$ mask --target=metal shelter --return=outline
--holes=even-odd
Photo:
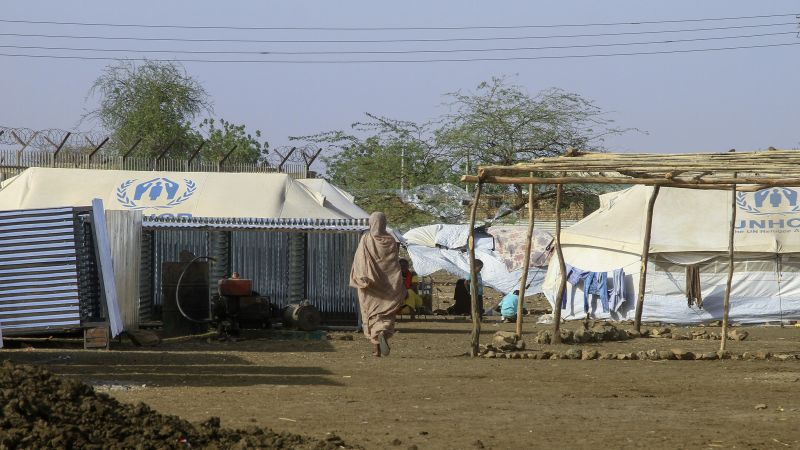
[[[538,158],[532,161],[508,166],[480,166],[476,175],[462,176],[462,182],[477,183],[470,218],[471,235],[468,246],[470,255],[473,329],[471,340],[471,354],[477,357],[479,349],[480,321],[477,312],[477,280],[475,271],[474,232],[478,202],[484,184],[527,184],[529,195],[528,203],[529,221],[527,240],[528,244],[521,280],[516,330],[518,337],[522,332],[522,306],[530,255],[531,237],[534,225],[533,205],[536,184],[554,184],[557,188],[555,207],[556,219],[555,246],[560,262],[561,276],[557,299],[562,297],[566,289],[565,264],[561,244],[561,200],[564,184],[605,184],[654,186],[647,208],[644,242],[641,257],[641,267],[635,317],[635,330],[640,331],[645,288],[647,280],[647,265],[650,249],[653,209],[660,187],[730,190],[732,207],[728,246],[729,267],[724,300],[720,352],[725,350],[727,336],[731,286],[734,268],[734,230],[736,218],[736,193],[757,191],[767,187],[800,186],[800,151],[770,149],[766,151],[687,154],[648,154],[592,153],[570,150],[563,156]],[[560,343],[561,307],[554,307],[554,343]]]

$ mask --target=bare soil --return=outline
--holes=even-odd
[[[33,363],[93,385],[124,403],[144,402],[157,411],[197,423],[219,416],[223,427],[242,428],[253,425],[323,439],[335,433],[349,444],[372,448],[610,448],[800,448],[800,360],[780,361],[659,361],[490,359],[465,357],[471,324],[462,318],[422,318],[412,322],[399,322],[390,357],[373,358],[369,344],[360,334],[330,333],[332,339],[315,341],[277,340],[252,335],[240,342],[226,342],[198,339],[146,349],[118,345],[112,352],[38,347],[0,351],[0,356],[16,362]],[[800,352],[800,327],[748,327],[749,339],[727,343],[731,352],[757,351],[792,354]],[[720,341],[678,341],[655,338],[640,338],[627,341],[586,344],[581,348],[616,353],[679,347],[696,353],[717,351]],[[527,349],[565,351],[572,346],[536,345],[532,339],[544,326],[529,322],[524,325]],[[499,324],[489,317],[483,326],[482,343],[489,343],[496,330],[513,331],[514,324]],[[698,328],[680,329],[685,335]]]

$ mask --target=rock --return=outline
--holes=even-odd
[[[665,333],[661,335],[659,336],[665,339],[671,339],[672,337],[672,333]]]
[[[739,355],[737,355],[736,354],[737,358],[733,358],[731,353],[730,352],[726,350],[727,351],[718,351],[717,354],[718,359],[740,359]]]
[[[519,339],[518,338],[515,332],[503,331],[498,331],[494,334],[495,338],[500,338],[504,340],[504,342],[513,343],[517,343],[515,342]]]
[[[525,341],[520,339],[520,340],[517,341],[515,345],[516,349],[521,351],[524,350],[525,350],[526,346]]]
[[[575,343],[585,343],[590,341],[593,337],[591,331],[580,328],[574,332],[573,337]]]
[[[507,353],[504,355],[506,359],[511,359],[517,354]]]
[[[535,342],[539,344],[550,344],[552,340],[552,336],[550,332],[547,330],[541,330],[537,335]]]
[[[763,404],[759,404],[755,405],[754,409],[759,410],[763,410],[767,409],[768,406],[767,405],[762,403]]]
[[[135,345],[140,346],[146,346],[150,347],[159,345],[161,341],[158,335],[152,331],[148,330],[128,330],[126,332],[128,336]]]
[[[543,351],[539,356],[541,357],[538,359],[550,359],[552,355],[552,352],[548,351]]]
[[[398,446],[402,444],[402,441],[400,439],[396,438],[395,439],[391,441],[391,444],[395,446]]]
[[[628,336],[628,338],[638,338],[642,336],[642,334],[640,331],[632,330],[627,330],[626,332]]]
[[[700,330],[702,331],[695,331],[691,332],[692,337],[695,338],[697,338],[705,335],[708,333],[704,330]]]
[[[751,352],[747,351],[746,351],[742,353],[741,358],[741,359],[746,360],[748,360],[753,359],[753,355]]]
[[[659,354],[659,352],[655,349],[651,349],[646,352],[648,360],[656,360],[660,359]]]
[[[615,356],[615,359],[620,360],[629,360],[629,354],[624,353],[620,353]]]
[[[718,356],[716,352],[705,352],[707,353],[702,353],[698,359],[705,360],[714,360],[718,359]]]
[[[658,353],[659,359],[666,360],[672,360],[676,359],[676,358],[673,352],[665,350],[660,350],[662,351],[658,351]]]
[[[526,352],[528,353],[524,353],[523,356],[526,359],[536,359],[535,354],[536,353]]]
[[[645,360],[649,359],[649,356],[647,352],[643,351],[640,351],[636,353],[636,359],[639,360]]]
[[[717,321],[713,321],[709,323],[708,322],[708,326],[713,327],[720,327],[722,324],[720,320],[715,320]]]
[[[496,357],[496,353],[493,351],[487,351],[484,356],[484,357],[489,358],[494,358]]]
[[[731,338],[735,340],[742,341],[746,340],[749,335],[748,331],[738,329],[734,329],[732,333],[730,334]]]
[[[604,360],[608,360],[615,359],[615,355],[611,353],[609,353],[605,352],[607,353],[602,353],[599,358],[599,359]]]
[[[630,339],[630,337],[627,331],[620,329],[616,329],[616,335],[614,339],[615,340],[621,341]]]
[[[764,360],[768,359],[771,355],[771,353],[769,352],[759,351],[754,353],[753,358],[757,360]]]
[[[502,350],[512,350],[516,349],[517,337],[515,333],[511,332],[501,331],[495,332],[492,342],[493,346]]]
[[[796,359],[796,356],[792,354],[776,354],[772,356],[774,357],[772,358],[782,361],[784,361]]]
[[[671,338],[674,340],[689,340],[691,339],[687,336],[679,334],[672,334]]]
[[[557,353],[550,354],[552,355],[548,358],[551,360],[556,360],[561,359],[561,354],[556,352]]]
[[[651,337],[663,337],[664,334],[669,334],[671,329],[663,327],[659,327],[661,328],[657,328],[651,329],[649,333]]]
[[[510,356],[512,356],[512,359],[521,359],[522,357],[523,356],[519,353],[514,353]]]
[[[675,359],[682,360],[684,360],[693,359],[694,355],[690,352],[680,348],[673,348],[675,349],[671,349],[672,354],[674,355]]]
[[[570,330],[561,330],[560,334],[561,336],[561,343],[568,344],[570,344],[574,342],[574,332]]]
[[[569,359],[581,359],[582,355],[582,350],[574,347],[569,349],[565,352],[565,356]]]
[[[599,355],[598,351],[594,350],[586,350],[582,352],[581,359],[584,360],[592,360],[597,359]]]

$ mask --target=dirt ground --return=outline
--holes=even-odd
[[[118,345],[112,352],[45,347],[34,341],[31,348],[0,350],[0,357],[18,362],[39,364],[59,373],[82,380],[124,402],[145,402],[158,411],[196,422],[218,415],[225,427],[263,426],[325,439],[326,433],[336,433],[349,443],[369,448],[449,448],[453,449],[492,448],[789,448],[800,448],[800,361],[659,361],[490,359],[466,357],[470,325],[465,319],[424,319],[399,323],[390,358],[371,358],[369,345],[363,336],[339,332],[331,334],[332,339],[312,341],[279,340],[256,337],[237,342],[221,342],[198,339],[146,349]],[[800,327],[748,327],[749,339],[729,342],[729,350],[736,352],[763,350],[796,354],[800,351]],[[692,351],[715,352],[720,341],[677,341],[655,338],[642,338],[621,342],[587,344],[583,347],[616,353],[680,347]],[[569,346],[538,345],[532,339],[544,325],[525,324],[527,348],[535,350],[566,350]],[[491,318],[483,327],[482,343],[488,343],[496,330],[513,330],[513,324],[499,324]]]

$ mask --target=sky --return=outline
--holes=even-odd
[[[508,76],[532,94],[552,86],[583,95],[605,110],[619,127],[640,129],[606,141],[608,150],[624,152],[698,152],[800,147],[797,75],[800,71],[800,45],[723,51],[588,58],[453,62],[341,64],[263,64],[184,62],[185,69],[206,88],[214,104],[213,115],[262,131],[273,147],[289,144],[287,137],[347,128],[367,112],[404,120],[425,121],[447,113],[443,94],[457,90],[468,91],[494,76]],[[29,46],[208,51],[382,51],[581,45],[785,33],[781,35],[652,45],[461,53],[344,55],[152,54],[148,57],[214,59],[412,59],[517,56],[548,56],[800,43],[795,16],[706,22],[679,22],[636,25],[442,30],[253,30],[108,27],[0,22],[0,53],[100,56],[134,54],[12,48],[7,46]],[[397,2],[349,1],[235,2],[201,1],[73,2],[28,0],[4,2],[3,20],[165,25],[244,27],[490,27],[662,21],[800,13],[800,3],[780,0],[764,2],[730,0],[614,1],[407,1]],[[0,56],[0,126],[89,131],[99,125],[80,121],[82,115],[97,106],[97,98],[86,97],[90,86],[110,60],[44,59]],[[244,43],[101,40],[7,36],[13,34],[81,35],[149,38],[160,37],[203,39],[330,40],[508,37],[689,29],[748,25],[749,27],[714,31],[574,38],[412,43]],[[751,24],[789,24],[754,28]]]

